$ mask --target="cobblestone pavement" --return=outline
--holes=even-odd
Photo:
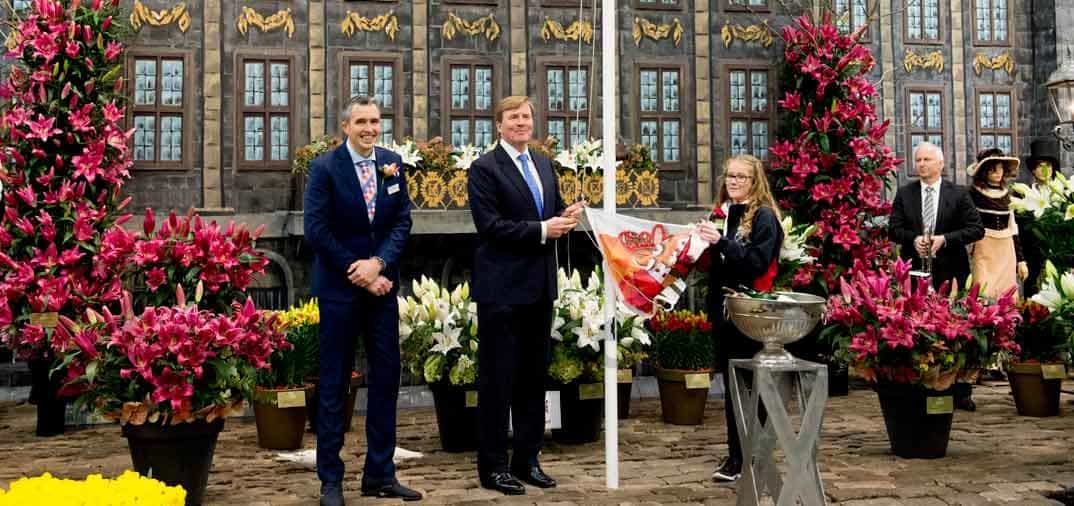
[[[831,399],[826,413],[820,451],[820,467],[830,503],[851,506],[911,505],[918,506],[1008,504],[1063,504],[1045,498],[1043,494],[1074,486],[1074,397],[1064,394],[1062,416],[1043,419],[1017,417],[1005,383],[976,388],[977,413],[956,412],[947,458],[927,461],[896,459],[890,452],[876,395],[868,390],[853,390],[850,396]],[[528,495],[512,499],[477,487],[473,453],[451,454],[439,450],[434,414],[429,407],[402,411],[399,417],[399,446],[425,453],[425,458],[401,462],[397,475],[402,482],[426,492],[426,504],[715,504],[734,504],[735,488],[710,482],[710,475],[722,452],[726,436],[721,401],[709,400],[705,424],[696,428],[667,425],[660,420],[658,400],[647,399],[632,405],[632,418],[620,422],[621,489],[614,491],[605,490],[603,442],[570,447],[549,442],[542,458],[543,469],[559,480],[559,488],[544,490],[528,487]],[[0,403],[0,488],[16,477],[49,471],[56,475],[79,478],[88,473],[118,474],[130,465],[129,454],[116,426],[100,426],[74,431],[58,438],[40,439],[33,436],[34,407]],[[295,505],[317,503],[318,483],[314,471],[295,464],[274,461],[274,452],[257,449],[253,419],[229,419],[219,441],[206,499],[208,504]],[[389,504],[393,501],[361,498],[358,493],[361,443],[353,432],[346,444],[348,473],[355,478],[344,484],[349,504]],[[314,448],[314,436],[307,433],[305,448]]]

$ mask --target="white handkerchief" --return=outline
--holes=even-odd
[[[388,187],[387,191],[388,195],[391,195],[398,192],[400,188],[398,183],[397,183]]]

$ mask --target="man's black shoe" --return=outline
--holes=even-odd
[[[321,487],[319,506],[344,506],[345,504],[342,491],[342,487],[340,483],[323,483]]]
[[[512,469],[511,474],[520,480],[531,485],[541,488],[551,488],[557,485],[556,481],[552,478],[545,474],[539,465],[535,465],[525,469]]]
[[[417,501],[422,499],[422,494],[416,491],[402,485],[397,480],[392,483],[374,487],[368,487],[363,485],[361,490],[362,496],[369,496],[381,498],[400,498],[406,501]]]
[[[480,479],[481,486],[484,488],[498,491],[506,495],[521,495],[525,494],[525,488],[521,482],[509,473],[505,472],[493,473],[487,475],[483,475]]]
[[[976,405],[972,398],[967,397],[965,398],[957,398],[955,401],[955,408],[966,411],[973,412],[976,410]]]

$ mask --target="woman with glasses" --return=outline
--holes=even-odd
[[[728,435],[728,454],[712,477],[718,481],[735,481],[741,476],[742,453],[732,405],[727,371],[728,361],[732,359],[751,358],[762,346],[742,334],[723,316],[723,296],[725,287],[738,290],[741,285],[761,292],[770,290],[776,276],[783,233],[780,221],[780,214],[773,198],[761,160],[749,155],[738,155],[724,161],[722,182],[710,220],[699,224],[699,234],[711,243],[707,311],[713,322],[713,340],[718,360],[717,368],[723,371],[725,399],[725,413]]]

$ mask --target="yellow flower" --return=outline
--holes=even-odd
[[[144,477],[129,469],[116,479],[105,479],[99,474],[88,475],[84,480],[55,479],[49,472],[35,478],[22,478],[10,484],[10,489],[6,492],[0,488],[0,506],[35,506],[56,505],[83,506],[106,504],[120,506],[182,506],[185,501],[186,492],[179,486],[167,486],[159,481]]]

